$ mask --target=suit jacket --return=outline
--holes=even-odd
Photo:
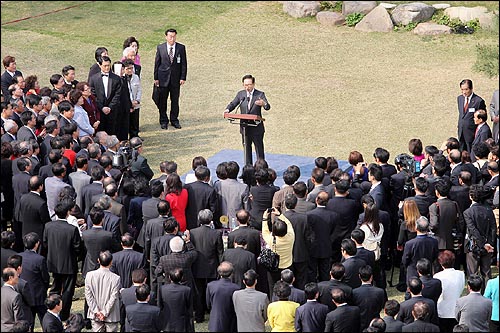
[[[432,300],[421,296],[413,296],[408,300],[401,302],[400,306],[400,310],[397,316],[397,320],[398,320],[406,324],[411,324],[414,320],[412,313],[413,307],[416,302],[423,301],[429,305],[429,314],[424,320],[429,323],[438,324],[438,315],[436,310],[436,306]]]
[[[219,332],[217,331],[227,332],[236,331],[236,314],[234,308],[232,297],[234,292],[240,289],[239,285],[232,283],[228,278],[222,278],[219,280],[213,281],[207,284],[206,297],[207,306],[210,311],[210,317],[208,327],[210,332]]]
[[[9,286],[5,285],[1,287],[1,310],[0,314],[1,318],[1,332],[9,332],[12,328],[15,322],[19,320],[24,319],[24,312],[22,306],[22,299],[20,294]]]
[[[461,215],[468,208],[469,208],[472,203],[472,202],[469,195],[469,187],[464,185],[465,186],[452,186],[449,193],[448,198],[453,201],[457,202]]]
[[[490,104],[490,118],[493,122],[494,117],[500,116],[499,115],[500,104],[499,99],[499,91],[498,89],[494,91]],[[493,123],[492,134],[495,141],[497,144],[499,141],[499,127],[498,123]]]
[[[11,95],[9,91],[9,85],[10,87],[13,83],[13,78],[15,76],[20,76],[24,75],[20,71],[16,70],[13,77],[8,71],[4,71],[1,77],[1,84],[2,94],[7,102],[9,100],[11,96]]]
[[[486,111],[486,105],[484,100],[479,96],[473,93],[471,97],[468,105],[468,109],[464,113],[465,98],[462,94],[457,97],[458,111],[458,133],[457,137],[460,139],[462,135],[467,143],[471,144],[473,142],[476,126],[474,122],[473,118],[475,111],[481,109]],[[467,148],[470,151],[471,146]]]
[[[318,283],[318,287],[320,294],[318,300],[321,304],[327,305],[330,311],[336,310],[336,305],[334,304],[332,299],[331,292],[335,287],[344,291],[347,302],[350,304],[352,303],[352,293],[353,289],[344,282],[331,279],[327,281],[322,281]]]
[[[171,270],[177,268],[182,268],[184,272],[183,277],[182,284],[185,284],[194,290],[195,286],[194,279],[192,271],[192,267],[197,257],[198,253],[191,242],[187,242],[186,245],[186,251],[184,252],[171,253],[167,255],[162,256],[158,265],[156,269],[156,273],[157,277],[165,273],[165,279],[166,283],[171,283],[168,275]]]
[[[102,312],[106,317],[105,322],[114,322],[116,323],[120,321],[120,277],[106,268],[100,267],[99,269],[88,272],[85,278],[85,296],[88,306],[88,310],[87,315],[89,319],[94,319],[97,312]]]
[[[438,300],[441,295],[442,291],[442,285],[441,280],[431,277],[425,276],[421,276],[420,278],[422,282],[423,286],[422,293],[421,293],[423,297],[428,298],[433,300],[436,306],[436,311],[437,309],[437,304]]]
[[[350,238],[350,233],[356,226],[359,215],[362,211],[361,205],[354,200],[346,197],[337,197],[335,196],[330,199],[327,204],[326,208],[329,210],[338,214],[338,223],[336,224],[334,236],[333,241],[333,246],[340,251],[340,244],[342,240],[346,238]]]
[[[70,186],[70,185],[64,182],[63,179],[55,176],[51,177],[45,178],[44,185],[44,189],[46,194],[48,211],[51,218],[55,217],[55,213],[54,209],[58,201],[58,197],[61,190],[65,187]]]
[[[68,224],[66,220],[58,220],[47,223],[43,235],[43,246],[48,249],[47,257],[47,261],[49,272],[61,274],[76,274],[78,270],[77,263],[77,258],[81,250],[81,240],[78,228],[72,225]]]
[[[439,326],[420,320],[418,320],[402,327],[402,332],[440,332],[440,330]]]
[[[267,309],[269,302],[267,295],[252,288],[245,288],[245,289],[234,291],[232,298],[237,319],[237,328],[238,332],[265,332],[265,323],[267,320]]]
[[[43,318],[42,325],[43,332],[64,332],[64,328],[61,319],[48,312],[47,311]]]
[[[232,111],[239,106],[241,114],[251,114],[256,115],[262,117],[262,113],[261,109],[264,108],[264,110],[270,110],[271,106],[268,102],[264,92],[254,89],[253,94],[251,100],[248,100],[247,94],[247,90],[242,90],[237,93],[235,97],[226,107],[227,110]],[[256,126],[249,126],[245,129],[248,136],[262,135],[265,131],[263,122],[261,122]],[[266,103],[262,107],[255,104],[255,101],[259,99],[260,98]],[[256,125],[255,121],[247,121],[248,124]],[[240,126],[240,132],[242,132],[242,126]]]
[[[285,217],[290,221],[293,227],[295,234],[295,238],[293,248],[293,262],[298,263],[306,262],[310,259],[310,254],[309,252],[311,247],[314,242],[314,234],[307,221],[307,215],[303,213],[297,213],[294,209],[284,211]]]
[[[112,233],[112,242],[109,249],[112,252],[116,252],[120,250],[121,237],[120,228],[121,221],[119,217],[116,216],[106,209],[104,212],[104,219],[102,225],[103,230],[108,231]],[[90,217],[91,216],[87,216],[87,228],[90,229],[94,226]]]
[[[248,204],[249,188],[246,184],[238,182],[236,179],[231,179],[229,178],[215,183],[214,186],[219,196],[220,204],[220,215],[227,215],[229,219],[236,218],[236,212],[241,209],[248,209]]]
[[[154,80],[159,80],[160,87],[167,87],[170,83],[174,86],[180,87],[180,80],[186,80],[187,72],[187,62],[185,46],[179,43],[175,43],[174,61],[171,64],[168,52],[168,45],[166,42],[157,46],[154,68]]]
[[[417,195],[415,196],[406,198],[405,201],[408,200],[414,200],[417,204],[418,209],[421,216],[429,217],[429,208],[430,206],[433,202],[431,198],[426,195]],[[399,216],[403,217],[403,210],[401,207],[399,210]]]
[[[166,234],[159,237],[153,238],[151,242],[150,257],[145,259],[150,259],[150,272],[151,288],[155,293],[157,289],[157,280],[156,269],[159,265],[160,259],[162,256],[172,253],[169,246],[169,242],[172,238],[176,236],[175,234]]]
[[[17,141],[21,142],[24,141],[28,141],[31,139],[35,139],[33,140],[37,141],[37,138],[35,134],[26,126],[23,126],[19,128],[16,136],[17,137]]]
[[[469,295],[461,297],[457,301],[455,309],[455,316],[459,324],[465,324],[469,327],[470,331],[477,332],[489,332],[489,323],[492,312],[492,300],[485,297],[478,293],[471,292]]]
[[[358,307],[349,305],[345,305],[336,308],[334,311],[329,312],[326,318],[325,323],[325,332],[360,332],[360,311]]]
[[[485,122],[477,131],[472,142],[472,147],[477,144],[483,142],[485,142],[487,139],[492,137],[492,133],[489,125]],[[471,158],[472,162],[475,162],[476,158],[472,150],[471,149],[470,155],[471,153]]]
[[[17,138],[16,136],[12,137],[13,136],[9,133],[5,133],[1,136],[1,140],[2,144],[4,142],[12,143],[11,142],[18,139]]]
[[[361,259],[365,261],[367,265],[369,265],[373,268],[374,268],[375,262],[375,253],[372,251],[365,249],[367,248],[361,247],[359,247],[357,248],[356,257]]]
[[[160,308],[156,306],[145,303],[135,303],[126,307],[126,319],[125,330],[128,332],[158,332],[163,328],[160,324]]]
[[[438,248],[441,250],[454,250],[453,242],[452,229],[455,228],[463,233],[465,225],[463,218],[457,203],[447,198],[443,198],[432,204],[429,208],[430,220],[430,228],[434,233],[435,238],[438,240]]]
[[[113,236],[111,232],[105,230],[101,227],[93,227],[93,228],[86,230],[82,232],[82,237],[86,250],[86,256],[84,260],[82,272],[82,275],[85,279],[86,274],[90,271],[98,269],[99,267],[98,259],[100,252],[107,250],[112,251],[113,241]]]
[[[21,319],[25,320],[32,324],[34,323],[34,318],[32,313],[30,307],[34,305],[33,294],[32,289],[30,285],[25,279],[19,278],[18,283],[15,287],[15,289],[21,296],[21,306],[23,310],[23,315]]]
[[[17,174],[12,177],[12,185],[14,196],[14,207],[16,207],[22,195],[30,192],[29,187],[29,181],[31,177],[30,173],[24,172],[20,172],[22,173]],[[2,164],[4,163],[2,160]]]
[[[369,191],[369,194],[374,198],[376,206],[380,210],[386,207],[385,200],[385,196],[384,185],[381,183]]]
[[[417,261],[422,258],[427,258],[432,264],[437,258],[439,253],[438,246],[438,242],[436,239],[426,235],[419,235],[415,238],[410,240],[405,244],[404,249],[402,260],[403,265],[407,268],[407,283],[411,277],[418,277],[416,266]]]
[[[328,307],[326,305],[322,304],[315,300],[309,301],[297,308],[295,316],[295,330],[298,332],[324,332],[325,327],[325,323],[326,317],[329,311]]]
[[[164,221],[168,218],[161,216],[148,220],[147,224],[142,227],[139,236],[140,237],[142,233],[143,239],[143,251],[146,258],[150,258],[151,252],[151,246],[152,240],[165,234]]]
[[[147,181],[151,180],[154,174],[147,162],[147,159],[143,157],[145,156],[139,155],[138,155],[136,159],[132,161],[130,170],[131,170],[134,177],[144,177]]]
[[[77,194],[76,201],[77,205],[83,209],[83,197],[82,193],[83,189],[84,186],[90,184],[91,180],[91,176],[87,174],[87,172],[79,170],[80,171],[76,171],[69,174],[70,185],[72,185],[75,190]]]
[[[315,241],[311,248],[311,257],[320,258],[330,258],[332,254],[332,245],[334,237],[338,234],[334,233],[340,220],[340,218],[338,214],[323,207],[318,207],[306,213],[308,223],[313,232]]]
[[[251,227],[247,226],[240,226],[231,231],[228,236],[227,249],[234,248],[234,241],[237,236],[243,236],[247,241],[247,250],[253,253],[256,261],[256,258],[260,255],[261,247],[260,239],[260,235],[259,231]]]
[[[83,186],[81,191],[82,197],[82,204],[81,208],[85,215],[87,216],[90,211],[92,207],[92,197],[95,195],[104,193],[103,192],[103,187],[102,183],[98,182],[93,182],[89,184],[84,186]]]
[[[120,251],[113,254],[113,258],[112,265],[110,269],[112,272],[120,276],[120,281],[122,288],[127,288],[132,286],[132,279],[131,275],[133,270],[144,268],[146,263],[146,259],[142,253],[135,251],[131,249],[124,249]]]
[[[357,288],[361,286],[361,281],[359,275],[359,269],[367,264],[363,259],[356,256],[352,256],[342,262],[345,268],[345,274],[343,278],[343,282],[350,286],[353,289]]]
[[[107,92],[108,90],[108,96],[106,97],[102,78],[100,71],[90,77],[89,82],[88,82],[93,94],[96,98],[96,103],[98,111],[101,115],[101,120],[103,115],[102,111],[103,107],[108,107],[112,109],[110,115],[119,111],[121,96],[121,78],[117,75],[111,72],[109,74]]]
[[[368,327],[370,323],[373,318],[379,318],[380,311],[384,308],[385,300],[385,294],[383,289],[367,284],[362,284],[361,286],[353,290],[353,301],[354,305],[358,306],[360,310],[361,324],[361,331]]]
[[[468,209],[464,211],[464,218],[467,229],[467,235],[475,240],[476,240],[478,246],[482,248],[487,243],[494,244],[496,232],[496,226],[495,219],[492,209],[487,205],[482,205],[474,202]],[[465,243],[465,252],[470,252],[470,247]]]
[[[250,269],[256,270],[256,266],[255,257],[252,253],[246,250],[241,247],[235,247],[237,248],[227,249],[222,256],[222,261],[227,261],[232,263],[234,270],[231,279],[232,282],[238,285],[242,288],[246,288],[243,282],[243,277],[244,273]]]
[[[302,305],[306,303],[306,298],[305,293],[303,290],[296,288],[292,285],[290,285],[291,291],[289,298],[288,296],[288,301],[298,303],[296,304]],[[276,302],[280,299],[273,293],[272,298],[272,302]]]
[[[10,256],[15,255],[13,254],[18,254],[17,252],[11,249],[2,248],[0,252],[1,256],[1,269],[3,272],[3,269],[7,267],[7,262]]]
[[[222,234],[220,230],[212,229],[206,225],[202,225],[190,230],[190,239],[199,254],[193,266],[193,274],[195,278],[202,278],[217,279],[217,268],[222,258],[224,249],[223,247]],[[253,254],[251,254],[252,261],[255,261]]]
[[[23,257],[23,263],[22,265],[23,269],[20,277],[29,283],[33,298],[33,305],[44,305],[47,295],[47,290],[49,286],[49,276],[46,258],[33,251],[27,250],[19,254]]]
[[[219,220],[220,213],[219,212],[218,196],[215,189],[207,183],[198,180],[195,182],[184,185],[188,193],[188,201],[185,212],[186,215],[187,229],[191,230],[198,226],[198,211],[205,209],[210,209],[214,215],[214,224],[219,227],[221,226]]]
[[[404,323],[389,316],[385,316],[383,319],[386,325],[386,329],[385,332],[401,332],[404,325]]]
[[[194,327],[192,313],[193,302],[192,299],[192,289],[187,286],[173,283],[172,283],[161,286],[158,296],[158,304],[161,308],[162,326],[163,330],[167,332],[185,332],[194,331]]]
[[[142,203],[142,209],[143,225],[140,231],[136,242],[144,248],[145,246],[145,228],[149,220],[154,219],[159,217],[158,209],[157,206],[160,201],[160,198],[155,198],[153,197],[146,200]]]
[[[23,236],[30,232],[36,232],[39,236],[43,236],[44,227],[47,222],[51,221],[48,210],[46,201],[38,194],[31,192],[23,195],[18,203],[18,207],[16,209],[16,220],[22,223],[22,236]]]
[[[298,198],[297,204],[294,210],[298,213],[307,213],[307,212],[316,208],[316,204],[308,201],[304,198]]]

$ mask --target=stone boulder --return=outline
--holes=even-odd
[[[451,34],[451,28],[445,25],[441,25],[429,22],[425,22],[423,23],[419,23],[415,28],[413,31],[414,34],[421,35],[434,35],[447,34]]]
[[[407,25],[411,23],[425,22],[431,18],[435,11],[435,8],[423,3],[417,2],[413,3],[398,5],[392,12],[392,19],[395,25]]]
[[[391,32],[394,28],[394,26],[390,16],[386,9],[382,6],[379,5],[369,13],[355,26],[355,30],[366,32]]]
[[[361,13],[366,15],[376,7],[377,7],[377,2],[375,1],[343,1],[342,4],[342,14],[345,17],[350,14],[355,13]]]
[[[432,6],[436,9],[445,9],[451,7],[451,5],[446,3],[443,3],[439,4],[433,4]]]
[[[285,1],[283,4],[283,11],[291,16],[295,18],[301,18],[311,16],[315,16],[320,10],[320,1]]]
[[[496,17],[494,13],[488,11],[486,7],[479,6],[477,7],[452,7],[445,9],[444,13],[452,19],[457,18],[464,23],[476,19],[478,19],[482,28],[493,28]]]
[[[316,17],[318,22],[323,25],[332,26],[338,25],[342,25],[346,22],[344,16],[336,12],[322,11],[318,13],[317,13]]]
[[[389,3],[385,3],[381,2],[383,3],[378,4],[389,10],[394,8],[398,5]]]

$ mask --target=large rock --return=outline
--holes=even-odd
[[[425,22],[423,23],[419,23],[415,28],[413,31],[414,34],[421,35],[434,35],[447,34],[451,34],[451,28],[445,25],[441,25],[429,22]]]
[[[389,32],[393,30],[394,26],[390,16],[386,9],[382,6],[379,5],[368,14],[355,26],[355,30],[366,32]]]
[[[315,16],[320,9],[320,1],[285,1],[283,4],[283,11],[293,17],[297,18],[301,18],[311,16]]]
[[[452,7],[445,9],[444,13],[452,19],[457,18],[464,23],[465,23],[471,20],[478,19],[482,28],[492,28],[494,25],[494,21],[496,17],[494,13],[488,11],[486,7],[479,6],[477,7]]]
[[[323,25],[333,26],[336,25],[342,25],[346,22],[344,16],[337,12],[321,11],[321,12],[317,13],[316,17],[318,22]]]
[[[432,6],[436,9],[445,9],[451,7],[451,5],[446,3],[442,3],[438,4],[433,4]]]
[[[396,4],[386,3],[380,3],[379,5],[383,6],[385,8],[390,10],[391,9],[395,8],[397,6]]]
[[[395,25],[407,25],[411,23],[425,22],[431,18],[434,13],[435,9],[434,7],[427,5],[423,3],[417,2],[413,3],[398,5],[392,12],[392,19]]]
[[[350,14],[355,13],[361,13],[366,15],[367,14],[371,11],[377,6],[377,2],[375,1],[343,1],[342,4],[342,13],[345,17]]]

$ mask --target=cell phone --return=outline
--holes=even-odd
[[[269,208],[266,210],[268,214],[272,213],[273,209],[274,208]]]

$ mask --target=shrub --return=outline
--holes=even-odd
[[[334,4],[333,1],[321,1],[320,4],[320,11],[325,11],[342,12],[342,1],[336,1]]]
[[[437,24],[445,25],[449,25],[450,21],[450,20],[449,16],[445,14],[443,10],[437,10],[433,15],[431,19],[431,20]]]
[[[360,13],[352,13],[346,16],[346,25],[350,27],[354,26],[362,20],[364,16],[364,14]]]
[[[499,45],[486,45],[476,44],[476,61],[473,66],[473,70],[483,73],[490,78],[492,78],[499,75],[499,52],[498,54]]]

